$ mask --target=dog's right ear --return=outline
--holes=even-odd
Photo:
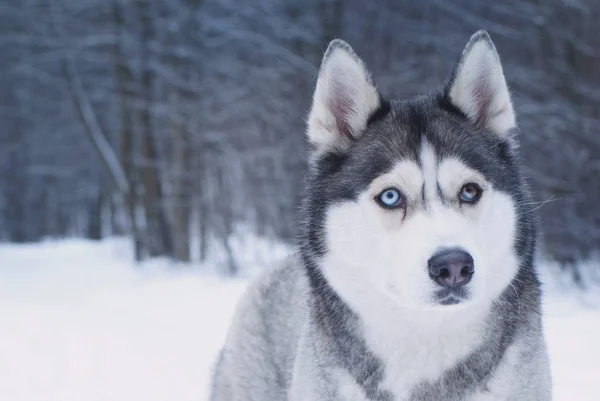
[[[380,107],[380,97],[372,81],[370,74],[365,65],[346,42],[336,39],[329,44],[322,61],[314,94],[312,107],[308,119],[308,136],[311,142],[315,145],[317,154],[329,151],[344,151],[349,148],[353,140],[362,134],[372,113]]]

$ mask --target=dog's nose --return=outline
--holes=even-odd
[[[446,287],[457,287],[465,285],[471,280],[474,272],[474,262],[472,256],[463,250],[459,249],[445,249],[438,252],[431,257],[428,262],[428,268],[430,277],[440,285]]]

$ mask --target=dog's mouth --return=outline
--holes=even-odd
[[[441,305],[456,305],[462,302],[467,301],[470,297],[469,291],[463,287],[457,287],[455,288],[446,288],[439,290],[435,293],[435,298],[437,302]]]

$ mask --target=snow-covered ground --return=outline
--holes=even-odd
[[[211,364],[224,338],[233,308],[245,285],[244,280],[223,280],[207,272],[207,266],[168,266],[167,262],[157,261],[133,267],[127,242],[114,240],[97,243],[71,240],[24,246],[0,245],[0,400],[7,401],[206,401]],[[600,295],[575,291],[553,279],[549,285],[545,311],[545,320],[555,379],[555,399],[559,401],[600,401]]]

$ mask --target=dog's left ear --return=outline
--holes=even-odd
[[[487,129],[505,139],[509,139],[516,125],[516,121],[508,87],[504,76],[500,58],[487,32],[482,30],[473,35],[464,50],[445,89],[445,94],[448,100],[465,114],[473,124],[481,128]]]
[[[364,131],[370,117],[380,106],[380,97],[372,81],[371,76],[364,63],[346,42],[336,39],[329,44],[322,61],[314,94],[312,107],[308,119],[308,138],[315,145],[317,154],[329,151],[346,151],[351,145],[354,139],[358,138]]]

